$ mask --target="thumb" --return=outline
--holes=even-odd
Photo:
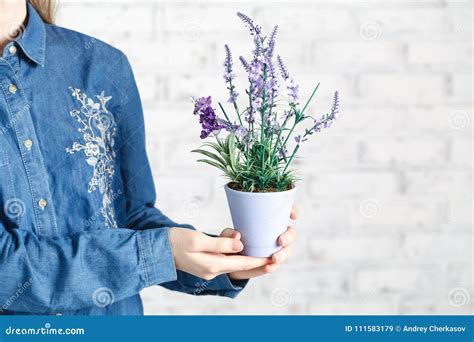
[[[205,252],[218,253],[222,254],[235,253],[242,251],[244,245],[239,240],[231,238],[223,237],[212,237],[204,235],[199,244],[200,251]]]

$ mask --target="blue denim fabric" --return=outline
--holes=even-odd
[[[232,283],[225,274],[209,282],[176,270],[168,236],[169,227],[193,228],[188,225],[178,225],[155,208],[155,191],[145,148],[144,126],[141,102],[130,65],[123,53],[98,40],[76,32],[45,23],[28,3],[28,19],[25,31],[14,41],[7,45],[0,60],[0,204],[2,210],[0,224],[0,314],[130,315],[144,313],[138,291],[150,286],[160,285],[170,289],[197,295],[209,294],[235,297],[246,282]]]

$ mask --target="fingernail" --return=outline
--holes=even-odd
[[[282,238],[280,238],[280,242],[283,247],[286,243],[287,242],[286,239]]]
[[[279,261],[279,259],[277,255],[274,255],[273,258],[275,263],[278,263]]]
[[[233,241],[232,244],[232,249],[235,251],[240,251],[242,248],[243,247],[241,242],[237,241]]]

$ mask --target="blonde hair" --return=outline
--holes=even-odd
[[[49,24],[55,23],[54,22],[54,16],[56,11],[56,7],[57,3],[56,0],[28,0],[30,3],[36,10],[43,20],[45,22]]]

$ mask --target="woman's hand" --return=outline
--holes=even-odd
[[[197,276],[206,280],[210,280],[221,274],[241,272],[246,272],[250,270],[258,269],[272,263],[272,258],[258,258],[236,255],[244,249],[242,242],[228,234],[229,230],[225,230],[227,236],[223,237],[212,237],[196,231],[182,228],[171,228],[169,236],[176,266],[177,269]]]
[[[292,255],[292,245],[296,237],[296,231],[292,227],[288,227],[287,231],[278,237],[278,242],[283,248],[272,256],[271,262],[253,269],[233,272],[229,273],[229,278],[236,280],[255,278],[273,272]],[[240,233],[230,228],[226,228],[221,234],[221,237],[231,237],[240,240],[241,236]],[[291,219],[296,220],[298,216],[298,210],[293,207],[290,217]]]

